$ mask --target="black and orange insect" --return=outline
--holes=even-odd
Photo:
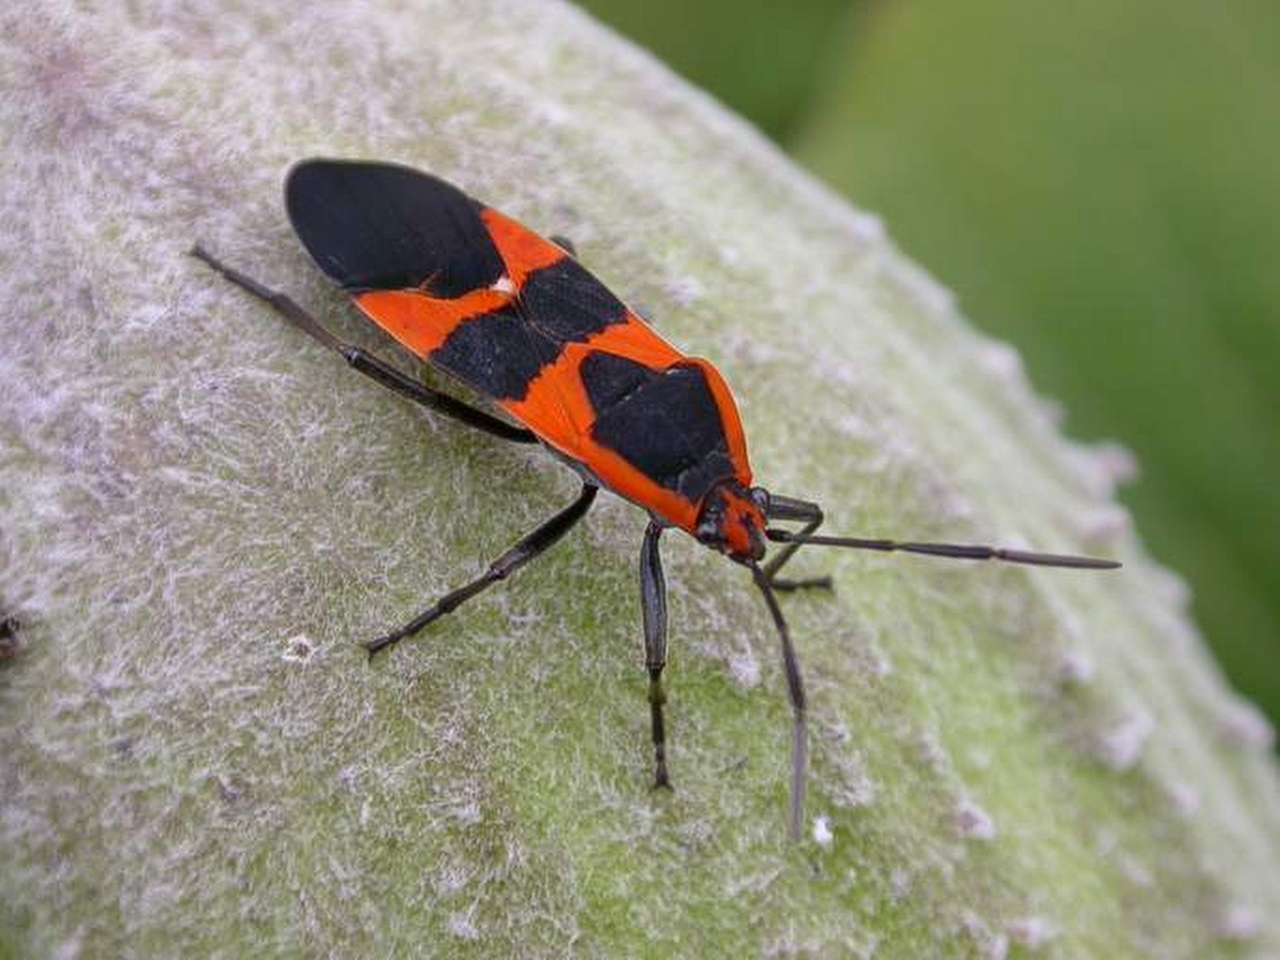
[[[523,427],[440,392],[327,331],[293,300],[234,270],[197,245],[192,254],[269,305],[306,334],[342,355],[350,366],[423,406],[507,441],[541,444],[582,478],[579,498],[501,554],[480,577],[441,598],[405,625],[365,644],[371,655],[417,633],[551,547],[584,516],[603,487],[647,510],[650,520],[641,545],[639,571],[656,786],[668,786],[661,674],[666,661],[667,611],[659,542],[664,529],[676,527],[749,569],[777,628],[793,717],[790,832],[800,833],[807,751],[805,692],[794,648],[775,592],[830,584],[830,579],[784,580],[780,572],[802,545],[821,545],[1072,568],[1112,568],[1112,561],[979,546],[818,536],[824,514],[818,504],[754,486],[744,431],[729,387],[710,362],[681,354],[580,264],[569,240],[541,236],[436,177],[396,164],[311,158],[292,167],[285,184],[285,205],[293,227],[311,256],[371,320],[416,355],[490,399]],[[799,523],[798,531],[770,527],[769,520]],[[781,545],[766,561],[767,543]]]

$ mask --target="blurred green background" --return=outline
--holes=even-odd
[[[1121,493],[1151,551],[1190,580],[1195,613],[1235,685],[1280,719],[1280,533],[1280,217],[1280,4],[1273,0],[1081,0],[1068,4],[1046,0],[806,0],[785,4],[743,0],[586,0],[584,6],[744,115],[857,204],[881,214],[897,243],[955,291],[969,319],[1021,349],[1035,387],[1065,403],[1067,432],[1081,439],[1116,438],[1137,453],[1142,476]]]

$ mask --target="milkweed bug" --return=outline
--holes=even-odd
[[[790,580],[779,575],[801,546],[818,545],[1058,567],[1102,569],[1120,566],[1112,561],[982,546],[818,536],[824,513],[818,504],[753,486],[744,432],[732,394],[714,365],[675,349],[580,264],[569,240],[543,237],[439,178],[396,164],[311,158],[294,166],[285,180],[285,204],[291,224],[316,264],[349,295],[365,315],[414,354],[490,399],[523,427],[441,393],[327,331],[296,302],[225,265],[197,244],[190,253],[270,306],[304,333],[340,354],[351,367],[423,406],[507,441],[540,444],[577,472],[583,485],[576,500],[509,548],[478,578],[447,594],[403,626],[364,644],[371,655],[417,633],[550,548],[586,514],[602,487],[647,510],[650,519],[641,544],[639,574],[656,786],[668,786],[662,674],[666,660],[667,611],[659,542],[664,529],[678,528],[748,569],[777,629],[793,718],[790,835],[800,834],[807,755],[806,695],[795,651],[776,593],[808,587],[830,587],[830,579]],[[796,531],[767,525],[770,520],[800,524]],[[770,541],[780,548],[766,560]]]

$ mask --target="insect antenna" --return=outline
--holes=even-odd
[[[1121,563],[1113,560],[1071,555],[1053,554],[982,545],[903,541],[817,535],[804,535],[777,528],[768,528],[765,532],[769,540],[777,543],[839,547],[886,552],[905,552],[964,560],[991,560],[1028,565],[1080,569],[1113,569],[1121,567]]]
[[[767,573],[756,562],[751,562],[750,567],[755,582],[763,596],[779,634],[788,689],[788,694],[793,713],[792,769],[789,833],[792,840],[800,839],[807,763],[807,739],[806,696],[796,654],[789,631]]]

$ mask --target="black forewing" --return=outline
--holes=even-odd
[[[702,370],[695,366],[676,365],[659,372],[629,359],[598,351],[584,360],[581,369],[582,380],[597,417],[590,430],[593,440],[614,451],[654,481],[696,502],[701,500],[714,484],[735,474],[721,416]]]
[[[556,362],[567,342],[583,342],[610,325],[627,321],[626,307],[592,275],[572,258],[564,255],[559,260],[527,273],[518,295],[509,306],[465,320],[457,326],[430,356],[431,361],[498,400],[522,400],[546,367]]]
[[[431,362],[497,400],[509,401],[522,400],[527,396],[530,386],[546,365],[553,363],[559,354],[561,346],[530,325],[511,307],[478,316],[461,323],[430,356]]]
[[[454,186],[438,178],[404,166],[373,162],[314,159],[300,162],[290,171],[285,184],[286,213],[304,246],[324,272],[349,291],[425,287],[433,296],[457,297],[477,288],[489,287],[504,274],[504,263],[479,215],[481,206]]]
[[[611,324],[626,322],[626,307],[607,287],[573,258],[566,256],[552,264],[529,273],[520,292],[519,303],[520,311],[527,321],[560,344],[572,341],[584,341]]]

